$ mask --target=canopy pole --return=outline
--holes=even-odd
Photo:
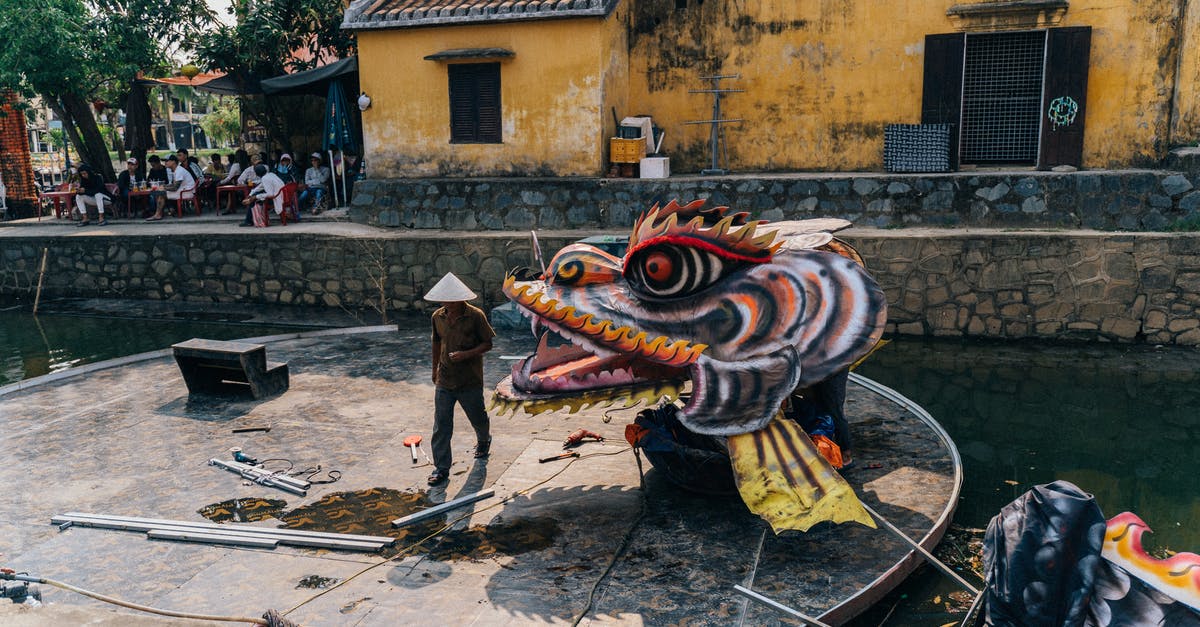
[[[342,163],[341,174],[342,182],[343,200],[345,205],[348,205],[348,199],[346,177],[347,164],[344,149],[339,149]]]
[[[329,163],[331,170],[331,175],[330,186],[333,197],[334,207],[340,207],[337,190],[336,177],[333,175],[335,170],[334,165],[333,150],[328,150]]]

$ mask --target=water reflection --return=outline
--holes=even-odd
[[[880,350],[859,372],[892,387],[924,406],[951,433],[963,457],[965,475],[964,496],[955,519],[959,524],[981,527],[1004,505],[1033,485],[1064,478],[1095,494],[1102,510],[1108,518],[1123,511],[1137,512],[1156,531],[1147,542],[1180,550],[1200,550],[1200,487],[1193,474],[1200,445],[1200,375],[1195,366],[1199,354],[1195,349],[1127,346],[900,340]]]
[[[0,311],[0,385],[60,371],[83,364],[165,348],[172,344],[195,337],[215,339],[231,339],[287,332],[285,328],[270,326],[188,322],[146,319],[100,318],[53,315],[43,315],[36,318],[23,311]]]

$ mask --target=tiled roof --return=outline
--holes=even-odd
[[[611,12],[619,0],[353,0],[345,12],[342,27],[352,30],[480,23],[537,19],[604,16]]]

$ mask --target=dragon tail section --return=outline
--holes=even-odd
[[[749,509],[769,522],[776,534],[786,530],[806,531],[814,525],[824,521],[839,523],[854,521],[875,529],[875,522],[863,507],[851,487],[820,454],[809,438],[799,426],[790,420],[776,419],[760,430],[728,437],[727,442],[738,490]]]
[[[1200,556],[1192,553],[1178,553],[1169,558],[1160,560],[1148,555],[1142,545],[1142,534],[1151,531],[1148,525],[1134,513],[1124,512],[1107,521],[1102,556],[1167,596],[1196,610],[1200,610]]]

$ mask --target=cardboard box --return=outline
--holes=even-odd
[[[640,160],[640,178],[655,179],[667,178],[670,176],[669,157],[647,157]]]
[[[610,162],[615,163],[637,164],[645,155],[645,142],[643,138],[629,139],[615,138],[610,138]]]

